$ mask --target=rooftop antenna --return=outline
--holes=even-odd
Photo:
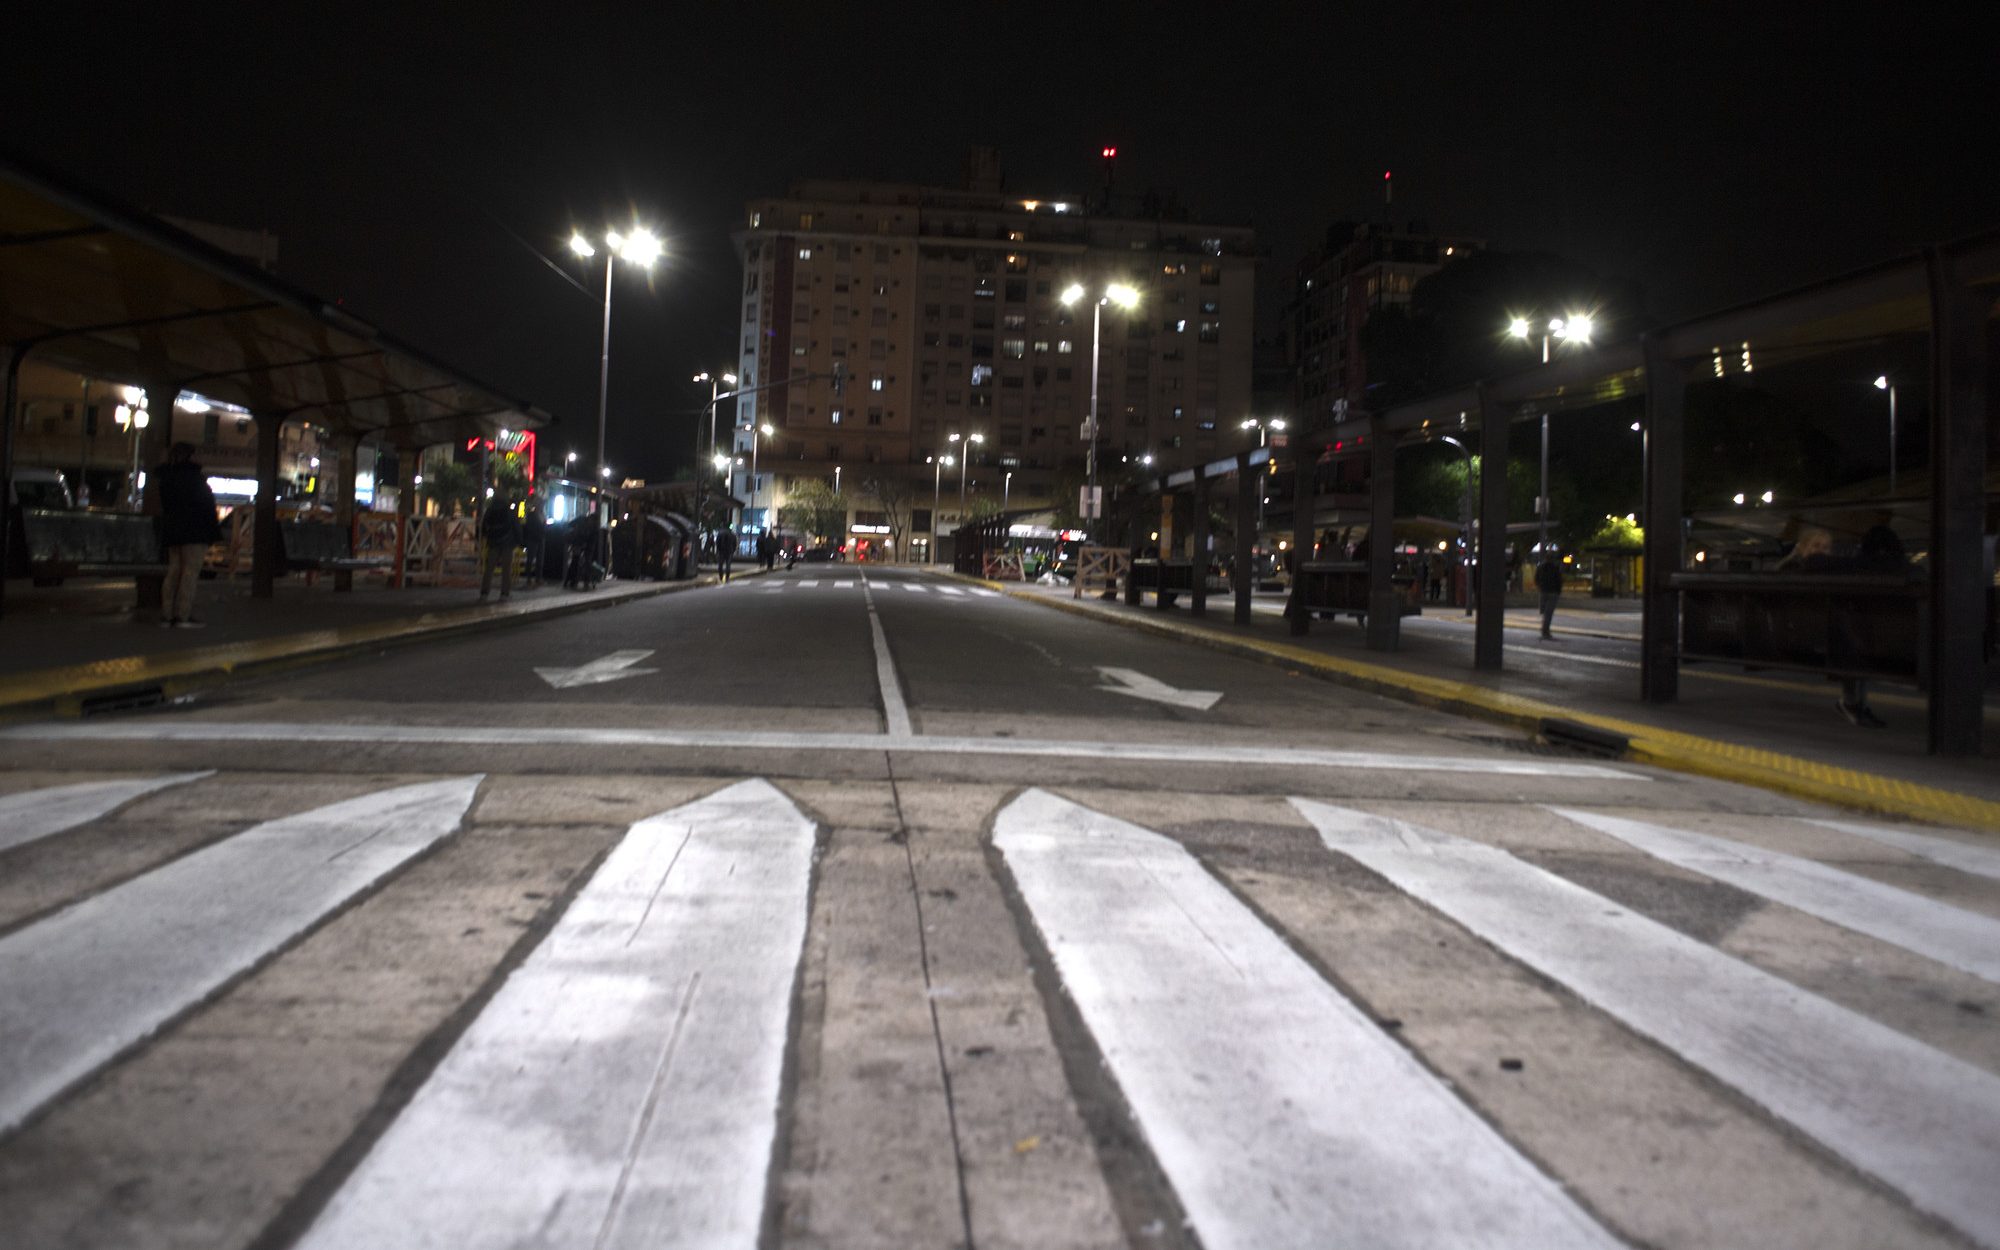
[[[1384,195],[1384,222],[1388,223],[1392,214],[1393,188],[1392,171],[1385,170],[1383,175]]]
[[[1104,173],[1103,208],[1107,213],[1110,209],[1111,204],[1117,147],[1113,145],[1108,145],[1101,148],[1100,154]]]

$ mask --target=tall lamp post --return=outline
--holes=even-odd
[[[636,227],[628,234],[605,231],[606,270],[600,375],[597,440],[598,493],[599,507],[603,506],[604,492],[609,474],[606,464],[606,431],[608,396],[608,372],[612,298],[612,277],[619,259],[648,270],[664,249],[657,237],[644,227]],[[595,254],[596,248],[579,232],[573,232],[569,247],[578,257],[587,260]]]
[[[1457,448],[1464,458],[1466,474],[1460,509],[1460,522],[1461,542],[1460,567],[1465,573],[1465,614],[1470,616],[1473,612],[1470,564],[1472,554],[1471,531],[1473,511],[1473,455],[1468,446],[1456,437],[1445,435],[1440,440]]]
[[[1253,417],[1240,422],[1240,428],[1246,430],[1255,428],[1258,434],[1260,449],[1267,446],[1267,429],[1282,432],[1286,429],[1287,423],[1282,417],[1266,420]],[[1257,515],[1258,537],[1261,541],[1264,524],[1264,484],[1261,479],[1264,471],[1260,471],[1260,479],[1257,485]]]
[[[775,434],[775,427],[768,422],[751,428],[751,446],[750,507],[752,511],[757,510],[758,484],[758,472],[757,465],[760,434],[767,439]],[[769,529],[768,520],[762,528]]]
[[[737,375],[725,372],[717,376],[705,371],[692,376],[693,382],[709,381],[711,385],[711,397],[707,406],[708,424],[708,452],[706,462],[715,466],[718,475],[726,461],[718,455],[716,424],[717,410],[721,384],[736,385],[738,381]],[[694,522],[699,533],[705,527],[704,514],[705,491],[707,476],[700,473],[698,466],[703,463],[699,440],[699,424],[696,431],[695,472],[696,481]]]
[[[930,458],[934,466],[934,503],[931,519],[930,564],[936,564],[939,544],[939,515],[941,499],[941,475],[942,467],[954,463],[954,457],[947,455],[935,455]]]
[[[1872,384],[1878,389],[1886,391],[1888,399],[1889,435],[1889,489],[1892,495],[1896,491],[1897,477],[1896,387],[1885,375],[1879,375]]]
[[[1588,346],[1594,330],[1594,320],[1589,314],[1574,314],[1549,320],[1540,336],[1542,364],[1547,364],[1550,358],[1551,338]],[[1545,406],[1541,416],[1540,483],[1536,508],[1539,522],[1538,553],[1546,556],[1548,544],[1548,486],[1549,414]],[[1532,326],[1527,318],[1516,316],[1509,319],[1508,334],[1526,342],[1532,338]]]
[[[966,446],[958,458],[960,470],[959,512],[957,519],[957,526],[963,526],[966,510],[966,467],[972,453],[972,444],[983,444],[984,436],[980,433],[973,433],[963,436]],[[957,443],[962,437],[957,433],[953,433],[948,436],[948,442]]]
[[[1102,508],[1098,492],[1099,382],[1101,347],[1101,313],[1106,304],[1111,304],[1129,310],[1137,306],[1140,294],[1134,287],[1120,283],[1112,283],[1105,287],[1102,293],[1093,303],[1093,319],[1089,427],[1088,479],[1086,509],[1090,519],[1101,519]],[[1059,296],[1064,306],[1072,306],[1089,294],[1086,287],[1078,282],[1070,286]],[[1101,526],[1093,526],[1093,538],[1102,539]]]

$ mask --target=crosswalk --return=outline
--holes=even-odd
[[[1727,839],[1668,813],[1525,805],[1424,817],[1298,796],[1246,816],[1244,798],[948,788],[905,787],[895,801],[966,832],[907,858],[908,883],[934,855],[972,865],[919,912],[935,943],[964,918],[945,904],[977,886],[1018,929],[967,935],[977,949],[1020,944],[1048,973],[1050,1025],[1020,1044],[1063,1051],[1068,1071],[1103,1071],[1119,1095],[1110,1113],[1079,1086],[1077,1105],[1122,1118],[1202,1247],[1746,1245],[1720,1208],[1815,1213],[1858,1245],[2000,1244],[2000,1053],[1980,1012],[1960,1011],[1952,1041],[1863,1000],[1838,1002],[1772,969],[1720,928],[1697,935],[1596,887],[1591,872],[1709,884],[1771,933],[1795,919],[1901,952],[1941,996],[1972,1004],[2000,981],[1995,855],[1974,841],[1859,822],[1746,817]],[[881,905],[852,892],[858,864],[905,863],[869,854],[822,878],[829,845],[883,845],[847,822],[880,796],[813,789],[811,802],[756,778],[659,789],[575,883],[424,1054],[399,1060],[410,1086],[300,1162],[290,1244],[305,1246],[724,1246],[870,1243],[866,1230],[797,1227],[796,1172],[839,1159],[791,1140],[791,1116],[815,1116],[810,1142],[839,1141],[840,1082],[884,1059],[807,1050],[853,1032],[814,1022],[817,981],[866,973],[887,956],[878,932],[843,940],[841,926],[881,924]],[[93,1079],[144,1062],[148,1041],[189,1026],[225,987],[290,958],[297,942],[371,892],[395,892],[417,860],[463,843],[495,781],[465,775],[392,783],[339,801],[273,815],[0,931],[0,1206],[37,1198],[6,1190],[10,1152],[37,1152]],[[1413,906],[1550,997],[1572,1058],[1608,1046],[1740,1099],[1582,1131],[1687,1144],[1689,1152],[1744,1150],[1802,1192],[1744,1196],[1701,1167],[1645,1169],[1612,1182],[1527,1129],[1529,1092],[1459,1068],[1452,1036],[1491,1021],[1490,991],[1456,984],[1449,970],[1390,979],[1412,1024],[1386,1020],[1380,976],[1352,961],[1389,903]],[[39,786],[0,797],[0,856],[59,848],[114,817],[137,827],[160,796],[228,786],[227,775],[179,773]],[[978,1046],[950,1052],[938,1034],[956,1150],[982,1139],[982,1081]],[[1113,1177],[1066,1191],[1078,1229],[1131,1219],[1127,1237],[1158,1238]],[[1020,1163],[960,1158],[953,1170],[968,1231]],[[1856,870],[1862,862],[1923,867],[1930,894],[1892,887]],[[964,990],[927,965],[920,988],[932,1020]],[[1047,1090],[1003,1086],[997,1106],[1046,1103]],[[1718,1188],[1635,1198],[1693,1175]],[[1558,1108],[1591,1101],[1555,1084],[1539,1095]],[[1090,1169],[1092,1135],[1076,1131],[1074,1161]],[[1557,1082],[1562,1059],[1535,1058],[1537,1079]],[[1019,1159],[1041,1148],[1039,1135],[1010,1136]],[[339,964],[365,985],[367,960]]]
[[[1005,598],[1003,593],[982,587],[954,585],[902,579],[835,578],[831,579],[805,578],[794,580],[763,581],[755,584],[755,593],[762,595],[776,595],[797,592],[815,592],[859,590],[864,587],[887,594],[903,594],[961,600]]]

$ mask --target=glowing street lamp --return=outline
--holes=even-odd
[[[721,385],[735,386],[739,380],[735,373],[723,372],[718,377],[705,371],[692,376],[693,382],[709,381],[711,385],[711,397],[707,406],[709,422],[708,459],[716,465],[718,475],[724,467],[723,458],[718,454],[716,424],[717,408]],[[695,522],[697,526],[703,526],[706,479],[697,472],[695,495]],[[699,426],[697,426],[697,443],[696,456],[700,457],[699,442]]]
[[[1098,488],[1099,380],[1101,348],[1101,313],[1106,304],[1113,304],[1128,311],[1136,307],[1140,298],[1137,289],[1125,284],[1113,283],[1105,287],[1102,294],[1093,302],[1093,323],[1090,395],[1087,510],[1093,520],[1101,517]],[[1065,306],[1072,306],[1089,295],[1084,284],[1078,283],[1068,287],[1059,297]],[[1102,537],[1095,526],[1093,537]]]
[[[605,464],[609,357],[613,275],[618,259],[648,270],[662,253],[663,247],[658,238],[646,227],[636,227],[625,235],[611,230],[605,233],[606,269],[600,373],[600,386],[597,439],[597,461],[601,502],[602,497],[601,484],[610,475]],[[590,260],[597,250],[581,232],[573,232],[568,246],[581,259]]]
[[[1551,338],[1582,346],[1590,343],[1594,333],[1594,317],[1588,313],[1571,313],[1566,316],[1549,319],[1541,337],[1541,359],[1543,364],[1549,363]],[[1546,555],[1548,543],[1548,491],[1549,415],[1545,408],[1541,416],[1540,484],[1536,506],[1539,523],[1538,549]],[[1527,317],[1511,316],[1507,332],[1512,337],[1528,342],[1533,329]]]
[[[971,457],[971,444],[984,444],[984,435],[980,433],[973,433],[965,436],[966,450],[959,458],[959,465],[961,472],[958,525],[963,526],[966,509],[966,493],[965,480],[966,466]],[[958,443],[961,436],[955,432],[948,435],[948,442]]]
[[[750,506],[752,511],[757,510],[758,480],[757,463],[760,433],[765,439],[775,435],[775,427],[769,423],[764,423],[751,429],[751,445]],[[768,522],[763,528],[769,529]]]
[[[1885,375],[1879,375],[1872,384],[1878,389],[1886,392],[1888,399],[1889,433],[1889,490],[1893,494],[1896,488],[1897,467],[1896,444],[1896,387]]]
[[[955,458],[949,455],[937,455],[929,458],[934,466],[934,502],[931,519],[930,563],[936,564],[939,544],[939,517],[941,498],[941,475],[942,467],[955,463]]]

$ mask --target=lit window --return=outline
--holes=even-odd
[[[837,407],[830,410],[830,418],[831,424],[838,425],[842,423],[844,413],[843,409]]]
[[[802,247],[798,249],[797,256],[798,260],[810,260],[812,255],[812,249],[809,247]]]
[[[879,392],[885,389],[885,379],[883,375],[879,373],[871,374],[870,383],[870,390]]]
[[[1072,353],[1073,349],[1072,341],[1068,340],[1060,340],[1057,344],[1057,353],[1062,354]]]
[[[1033,346],[1034,352],[1038,354],[1047,354],[1050,349],[1050,342],[1047,340],[1035,340]]]
[[[971,386],[978,387],[988,385],[993,377],[993,367],[989,365],[973,365],[971,371]]]
[[[761,212],[752,212],[750,215],[750,228],[755,229],[761,227],[761,220],[762,216]]]
[[[1025,339],[1003,339],[1001,345],[1002,355],[1011,359],[1023,359],[1025,352]]]

